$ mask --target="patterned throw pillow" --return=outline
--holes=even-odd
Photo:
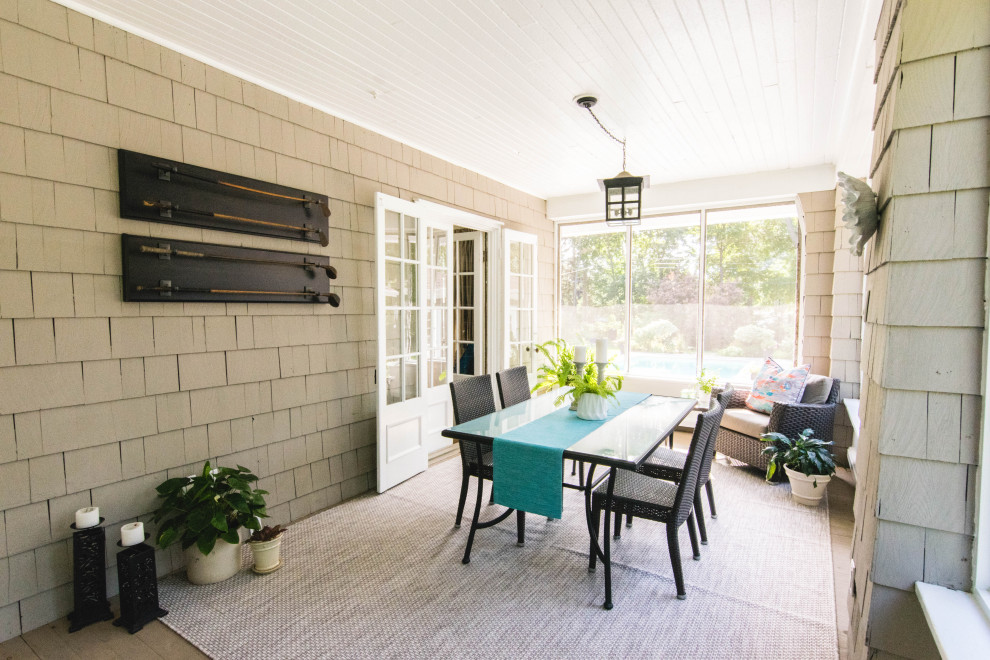
[[[754,381],[752,389],[744,404],[752,410],[769,414],[772,410],[773,403],[793,403],[800,402],[806,381],[810,371],[810,364],[800,366],[789,369],[784,369],[771,358],[767,358],[766,362]]]

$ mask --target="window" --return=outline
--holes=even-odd
[[[692,381],[702,366],[722,380],[749,382],[765,357],[771,355],[782,364],[793,365],[796,354],[799,231],[794,204],[731,209],[702,210],[643,219],[642,224],[627,228],[607,228],[603,222],[560,226],[560,268],[559,335],[570,343],[594,346],[594,340],[608,337],[611,356],[618,367],[630,375]]]

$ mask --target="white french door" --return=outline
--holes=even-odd
[[[378,358],[378,473],[377,490],[381,492],[426,469],[431,446],[443,442],[439,432],[453,422],[447,383],[452,373],[451,255],[452,249],[452,227],[423,218],[415,204],[378,193],[376,200]]]
[[[531,376],[534,372],[536,360],[537,316],[537,235],[506,229],[503,233],[504,245],[503,252],[504,302],[504,363],[507,367],[526,366]]]

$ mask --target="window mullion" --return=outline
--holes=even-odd
[[[700,213],[699,273],[698,296],[698,326],[696,336],[697,345],[696,360],[696,373],[700,375],[704,362],[704,354],[705,299],[706,252],[707,238],[707,208],[701,208]]]
[[[632,304],[631,285],[632,255],[632,228],[627,226],[626,231],[627,235],[626,240],[626,262],[625,295],[626,299],[625,312],[625,347],[626,357],[625,374],[630,373],[631,365],[631,340],[632,334],[631,323],[632,319],[631,308]]]

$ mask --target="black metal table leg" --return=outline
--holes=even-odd
[[[612,467],[610,470],[605,506],[604,517],[604,528],[603,532],[604,540],[604,556],[603,561],[604,565],[605,585],[605,601],[603,605],[604,609],[609,610],[613,609],[612,595],[610,551],[611,553],[610,532],[609,528],[611,516],[611,509],[614,486],[616,474],[616,468]]]

